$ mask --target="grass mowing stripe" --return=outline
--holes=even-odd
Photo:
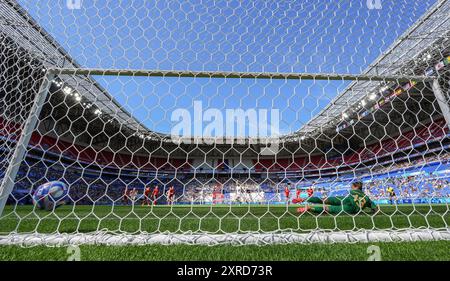
[[[379,243],[367,244],[363,243],[351,244],[324,244],[304,245],[300,244],[255,246],[237,246],[233,247],[227,245],[211,246],[173,245],[169,246],[159,245],[133,246],[103,246],[85,245],[80,247],[81,260],[85,261],[94,260],[133,260],[138,261],[142,260],[153,261],[163,260],[182,261],[261,261],[314,261],[321,260],[364,261],[368,259],[367,248],[372,244],[380,247],[381,259],[385,261],[400,260],[425,260],[450,261],[450,241],[423,241],[421,242],[397,243]],[[58,260],[63,261],[68,259],[69,255],[66,247],[53,248],[42,246],[30,248],[23,248],[15,246],[0,246],[0,261],[29,260]]]
[[[263,206],[253,206],[249,208],[239,206],[231,208],[215,208],[200,206],[195,208],[189,207],[181,207],[174,209],[170,206],[160,206],[156,208],[140,207],[131,208],[131,206],[77,206],[74,211],[73,206],[63,206],[52,213],[39,210],[33,211],[33,206],[19,206],[13,209],[9,206],[8,213],[0,219],[0,234],[7,234],[11,232],[64,232],[68,233],[79,232],[90,232],[105,229],[112,231],[118,231],[137,232],[142,231],[153,233],[168,231],[180,233],[188,231],[199,232],[233,232],[252,231],[265,232],[281,230],[303,232],[320,229],[335,230],[380,229],[403,229],[413,227],[425,227],[444,228],[448,227],[449,219],[445,214],[448,210],[448,205],[405,206],[382,206],[382,213],[374,217],[365,214],[332,216],[328,215],[296,214],[296,207],[270,208]]]

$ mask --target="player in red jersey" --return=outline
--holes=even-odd
[[[146,205],[149,206],[151,202],[150,200],[151,192],[151,188],[148,186],[147,186],[144,191],[144,196],[142,204],[142,206]]]
[[[298,196],[291,201],[295,204],[301,203],[306,200],[301,198],[299,193],[298,192],[300,190],[297,190],[297,195]],[[310,187],[306,190],[308,198],[312,197],[314,192],[313,188],[311,187]]]
[[[310,187],[307,189],[307,193],[308,197],[312,197],[314,192],[314,191],[312,187]]]
[[[152,192],[152,197],[153,205],[156,205],[157,203],[157,199],[159,191],[159,186],[158,188],[157,184]]]
[[[284,192],[285,192],[286,202],[288,204],[289,204],[290,198],[290,185],[289,183],[287,187],[286,185]]]
[[[293,200],[298,199],[299,199],[301,194],[301,189],[297,188],[296,191],[296,198]]]
[[[167,194],[168,197],[167,204],[173,204],[174,200],[175,191],[173,186],[171,186],[168,191]]]

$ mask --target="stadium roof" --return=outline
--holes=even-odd
[[[444,37],[450,29],[450,1],[438,1],[435,5],[401,36],[361,74],[369,76],[378,75],[387,76],[413,74],[404,71],[404,67],[417,58],[427,49],[432,49],[433,45]],[[2,26],[1,31],[14,40],[18,44],[44,63],[47,68],[60,68],[73,69],[82,67],[45,31],[41,28],[21,6],[12,0],[5,0],[0,3],[0,20],[6,22]],[[77,89],[83,97],[91,101],[106,115],[114,116],[120,124],[124,124],[133,131],[142,133],[150,132],[152,136],[165,136],[161,134],[152,132],[125,109],[101,86],[94,80],[86,75],[60,75],[59,78],[63,79],[65,84]],[[381,81],[354,81],[329,104],[298,131],[289,136],[310,134],[330,127],[341,121],[342,113],[350,109],[367,95],[369,91],[375,91],[382,86]]]
[[[1,26],[1,31],[7,36],[14,40],[17,44],[43,63],[46,68],[79,68],[81,67],[44,29],[40,27],[24,9],[17,3],[11,0],[0,1],[0,21],[5,22]],[[94,80],[84,75],[63,75],[59,76],[64,82],[66,86],[70,86],[82,94],[82,96],[94,103],[104,114],[114,116],[121,124],[125,124],[134,131],[149,131],[144,125],[135,118],[109,95],[107,91],[103,88]]]
[[[416,60],[426,49],[432,49],[435,43],[447,36],[450,29],[450,1],[439,1],[401,36],[362,73],[362,75],[379,75],[383,76],[396,75],[412,75],[410,68],[404,69],[412,60]],[[368,95],[368,91],[375,91],[383,85],[378,81],[354,81],[318,114],[300,129],[297,133],[304,134],[313,133],[318,130],[340,122],[341,115]]]

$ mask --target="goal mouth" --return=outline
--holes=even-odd
[[[0,245],[12,245],[25,247],[42,246],[48,246],[53,247],[75,245],[138,246],[159,244],[162,245],[177,245],[181,244],[194,245],[205,245],[209,246],[226,245],[240,246],[249,245],[260,245],[258,246],[281,244],[322,244],[345,243],[365,243],[388,242],[406,242],[450,240],[450,229],[407,229],[403,230],[371,230],[349,231],[323,231],[319,230],[306,233],[285,232],[269,233],[262,233],[254,232],[238,234],[229,233],[227,234],[178,234],[172,233],[150,234],[143,233],[139,234],[116,233],[107,231],[101,231],[90,233],[79,233],[75,234],[63,233],[58,234],[20,233],[14,233],[4,236],[0,236]]]

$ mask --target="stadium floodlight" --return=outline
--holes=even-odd
[[[85,12],[96,17],[78,17],[60,1],[44,0],[37,6],[33,0],[9,1],[0,4],[0,18],[7,20],[1,25],[0,98],[0,244],[40,245],[87,244],[246,244],[358,242],[381,241],[450,240],[449,220],[450,170],[449,108],[450,42],[443,39],[450,28],[448,17],[450,1],[420,0],[400,0],[383,3],[382,11],[368,8],[366,1],[235,1],[232,6],[226,1],[162,1],[154,6],[142,0],[112,7],[93,1],[84,1],[77,14]],[[413,63],[426,57],[430,63]],[[436,50],[424,56],[434,46]]]
[[[67,86],[66,87],[65,86],[63,90],[64,92],[64,93],[68,95],[72,93],[72,88],[71,88]]]
[[[371,100],[375,100],[377,98],[377,94],[376,93],[372,93],[371,95],[370,93],[369,99]]]
[[[379,91],[380,94],[382,94],[389,89],[389,86],[386,85],[386,86],[381,87]]]
[[[52,82],[58,87],[62,87],[63,83],[61,80],[54,79]]]

